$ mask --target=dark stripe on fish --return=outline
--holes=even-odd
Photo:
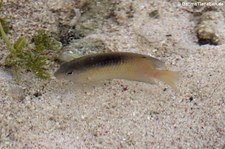
[[[115,65],[123,62],[127,60],[126,59],[130,58],[129,57],[125,55],[120,54],[106,53],[107,54],[102,54],[87,56],[81,57],[73,60],[69,62],[67,62],[61,65],[60,70],[59,68],[58,73],[63,72],[63,73],[67,72],[68,74],[73,72],[75,70],[83,70],[88,69],[92,67],[102,67],[106,66]]]

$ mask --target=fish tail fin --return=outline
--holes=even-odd
[[[175,71],[165,70],[158,70],[159,72],[157,76],[158,79],[164,82],[170,86],[175,90],[177,91],[177,86],[176,88],[175,82],[179,79],[180,75],[180,73]]]

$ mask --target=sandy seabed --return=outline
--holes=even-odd
[[[78,86],[70,82],[61,82],[54,79],[48,80],[42,80],[35,77],[29,72],[21,74],[21,81],[19,85],[14,82],[9,72],[2,67],[0,71],[0,148],[44,148],[48,149],[53,148],[153,148],[216,148],[221,149],[225,147],[225,44],[216,45],[198,45],[195,33],[195,16],[191,13],[178,6],[176,2],[150,0],[126,1],[121,0],[121,5],[127,2],[133,3],[134,10],[132,18],[119,18],[123,25],[117,25],[116,29],[103,25],[88,37],[102,39],[111,51],[127,51],[151,55],[164,61],[168,68],[181,72],[181,78],[177,83],[178,93],[159,81],[156,85],[131,81],[119,80],[113,80],[90,86]],[[52,32],[57,32],[57,20],[64,18],[52,11],[52,7],[63,13],[67,7],[75,5],[73,0],[67,0],[64,4],[52,5],[60,1],[44,0],[13,1],[7,0],[0,13],[12,18],[13,32],[9,36],[13,41],[20,34],[31,36],[38,27],[46,28]],[[1,39],[0,54],[3,58],[9,51]],[[159,13],[159,18],[150,18],[149,13],[157,9]],[[53,73],[59,65],[55,64],[49,71]],[[224,6],[218,9],[224,15]]]

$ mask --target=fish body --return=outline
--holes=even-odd
[[[123,79],[144,82],[153,84],[155,83],[154,79],[158,79],[166,83],[175,88],[174,82],[178,75],[176,71],[165,70],[159,69],[164,67],[164,63],[158,59],[145,55],[133,53],[123,52],[113,52],[109,53],[105,53],[89,55],[77,58],[69,62],[63,63],[60,67],[55,73],[55,77],[59,79],[63,79],[72,81],[78,83],[84,83],[95,82],[103,80],[116,79]]]

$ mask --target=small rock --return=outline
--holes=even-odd
[[[199,44],[202,45],[206,44],[217,45],[225,43],[225,27],[224,29],[225,24],[223,15],[221,12],[209,11],[210,12],[205,12],[201,17],[199,22],[196,27],[196,31],[198,39]]]
[[[58,59],[63,62],[70,61],[75,58],[85,55],[92,54],[100,53],[109,52],[109,51],[106,47],[105,43],[102,40],[98,39],[88,38],[84,38],[79,40],[74,40],[67,46],[59,57]]]
[[[154,10],[149,13],[149,17],[153,18],[154,19],[158,19],[160,17],[159,12],[158,10]]]

